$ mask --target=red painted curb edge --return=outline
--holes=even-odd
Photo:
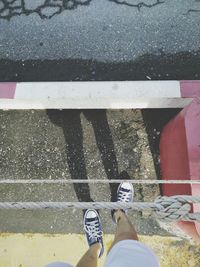
[[[161,179],[185,179],[200,180],[200,98],[196,98],[191,104],[186,107],[173,119],[165,126],[161,135],[160,146],[161,174]],[[190,185],[164,184],[162,187],[162,194],[167,196],[178,195],[196,195],[200,196],[200,185]],[[186,233],[200,243],[200,223],[194,222],[178,222],[177,225]],[[200,204],[193,204],[193,212],[200,212]]]
[[[189,81],[185,80],[186,81],[182,80],[184,81],[180,81],[180,85],[181,95],[183,97],[200,97],[200,81],[198,80]]]
[[[0,83],[0,98],[9,99],[14,99],[15,92],[17,84],[15,83]]]

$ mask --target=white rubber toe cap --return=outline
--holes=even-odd
[[[88,210],[85,215],[86,218],[89,219],[95,218],[99,216],[98,215],[96,211],[94,210]]]

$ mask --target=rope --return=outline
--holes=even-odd
[[[8,210],[10,209],[19,210],[23,209],[27,210],[48,209],[81,209],[126,209],[143,210],[148,209],[153,210],[158,218],[159,219],[167,221],[177,221],[181,220],[186,221],[196,221],[200,222],[200,213],[190,213],[192,207],[191,204],[194,203],[200,203],[200,196],[189,196],[179,195],[181,196],[165,197],[167,196],[161,197],[156,198],[155,203],[147,202],[134,202],[130,203],[112,202],[0,202],[0,209],[4,209]]]
[[[157,216],[160,220],[169,221],[177,221],[181,220],[186,221],[199,221],[200,223],[200,213],[190,213],[190,212],[192,208],[191,204],[196,203],[200,203],[200,197],[198,196],[194,196],[176,195],[178,196],[167,197],[165,196],[156,198],[155,203],[156,205],[160,205],[159,209],[155,211]]]
[[[143,202],[124,203],[114,202],[3,202],[1,203],[0,204],[0,209],[16,209],[14,210],[29,209],[33,210],[40,209],[110,209],[108,210],[117,209],[132,209],[136,210],[153,209],[156,207],[153,203]]]
[[[99,183],[104,184],[112,184],[124,182],[129,182],[133,184],[200,184],[200,180],[149,180],[151,179],[145,180],[122,180],[118,179],[108,180],[102,180],[98,179],[94,180],[71,179],[69,180],[61,179],[55,180],[57,179],[34,179],[30,180],[22,179],[17,180],[13,179],[7,179],[5,180],[0,180],[0,184],[71,184],[75,183],[80,184],[86,184],[84,183],[91,184],[95,184]]]

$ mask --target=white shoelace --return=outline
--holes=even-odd
[[[128,192],[120,191],[118,197],[118,202],[129,202],[131,198],[131,192]]]
[[[88,222],[87,225],[86,224],[84,228],[85,230],[88,234],[89,235],[89,239],[94,238],[96,239],[101,238],[102,234],[102,231],[99,231],[97,223],[99,222],[97,221],[90,221],[92,222]]]

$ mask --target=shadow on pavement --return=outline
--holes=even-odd
[[[160,140],[160,135],[164,126],[182,110],[180,109],[159,109],[159,113],[157,109],[145,109],[147,110],[142,110],[142,114],[146,130],[148,136],[149,144],[153,159],[157,177],[157,179],[160,179],[161,172],[160,169],[160,152],[159,148]],[[161,191],[161,186],[160,189]]]
[[[118,165],[113,142],[112,136],[107,119],[106,110],[47,110],[47,113],[51,121],[58,126],[62,127],[66,143],[67,161],[72,179],[88,179],[87,174],[86,167],[83,144],[83,134],[80,115],[82,112],[86,118],[92,125],[94,132],[97,144],[105,171],[108,179],[129,179],[128,174],[125,172],[119,175],[118,169]],[[78,200],[82,202],[88,202],[92,201],[90,194],[89,184],[78,184],[74,183],[74,187]],[[111,201],[115,201],[118,184],[110,184],[111,196]]]

